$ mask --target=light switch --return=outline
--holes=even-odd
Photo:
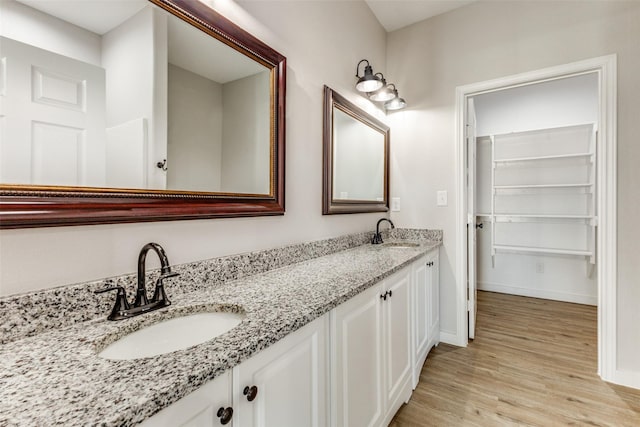
[[[401,210],[400,207],[400,198],[398,197],[393,197],[391,200],[391,211],[396,212]]]
[[[437,206],[446,206],[448,205],[447,196],[447,191],[445,190],[441,190],[437,191]]]

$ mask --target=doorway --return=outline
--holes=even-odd
[[[477,265],[481,266],[480,277],[485,279],[498,271],[487,271],[487,261],[493,269],[496,263],[501,267],[499,274],[511,274],[519,269],[513,259],[525,260],[538,271],[558,267],[541,260],[562,258],[576,269],[576,259],[582,259],[583,290],[587,289],[577,302],[597,304],[598,308],[598,372],[604,380],[612,378],[615,370],[615,206],[615,144],[615,56],[607,56],[457,88],[458,138],[458,231],[457,242],[460,327],[464,343],[475,334]],[[522,113],[504,121],[506,129],[491,123],[488,105],[518,92],[540,93],[539,88],[558,86],[568,82],[590,83],[596,88],[592,93],[595,102],[591,119],[559,118],[550,110],[545,118],[522,120]],[[542,163],[554,163],[561,159],[572,159],[572,167],[557,167],[554,173],[532,172],[530,166],[519,170],[511,165],[525,163],[534,158],[542,158]],[[490,259],[485,257],[478,265],[475,251],[478,224],[489,225],[478,243],[489,248]],[[474,185],[475,169],[479,159],[490,166],[488,173]],[[554,292],[553,285],[549,289],[528,289],[529,296],[549,297]],[[490,133],[482,140],[483,148],[476,153],[476,145],[467,143],[483,133]],[[560,145],[553,141],[571,139],[569,152],[556,151]],[[483,104],[484,123],[474,123],[479,104]],[[496,164],[511,164],[507,169],[496,175]],[[533,175],[542,177],[543,181],[530,181]],[[491,132],[473,132],[492,126]],[[553,177],[558,180],[546,182],[543,177]],[[502,115],[514,113],[511,106]],[[539,192],[553,193],[541,198]],[[479,206],[490,211],[480,213]],[[497,194],[507,192],[512,198]],[[516,286],[522,293],[525,286]],[[575,200],[565,204],[567,197]],[[520,209],[534,210],[526,213]]]

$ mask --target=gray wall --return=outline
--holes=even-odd
[[[640,373],[640,340],[638,326],[640,322],[640,288],[637,284],[640,276],[640,228],[636,225],[640,212],[640,197],[637,184],[640,180],[637,121],[640,116],[640,24],[640,2],[520,2],[480,2],[405,28],[389,34],[387,42],[387,75],[392,76],[410,106],[407,111],[390,116],[389,122],[393,130],[392,194],[412,201],[410,207],[403,203],[403,211],[392,214],[394,221],[403,226],[425,226],[444,229],[444,247],[441,252],[441,328],[452,333],[456,331],[455,243],[455,190],[455,88],[459,86],[614,53],[618,54],[618,351],[618,369]],[[442,189],[449,190],[449,206],[436,208],[435,192]]]
[[[286,216],[158,222],[130,224],[10,230],[0,230],[0,296],[135,272],[138,252],[145,243],[155,241],[163,245],[172,263],[182,263],[225,255],[263,249],[357,232],[372,231],[380,214],[322,216],[322,116],[323,84],[327,84],[358,105],[371,109],[371,105],[353,91],[355,64],[364,57],[383,70],[386,58],[386,33],[364,2],[261,2],[242,2],[242,8],[232,2],[216,3],[217,10],[287,57],[286,142]],[[148,268],[152,268],[157,261],[152,256],[148,260]]]
[[[168,153],[167,188],[181,190],[204,191],[220,191],[222,139],[222,85],[177,66],[169,63],[168,98]]]
[[[269,143],[270,133],[270,98],[268,90],[269,84],[269,72],[265,71],[258,74],[223,84],[222,95],[223,108],[222,141],[221,187],[223,192],[240,193],[269,194],[270,164],[270,147]]]

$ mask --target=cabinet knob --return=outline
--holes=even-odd
[[[233,415],[233,410],[231,407],[223,408],[225,407],[220,407],[217,412],[217,417],[221,418],[220,419],[220,424],[224,425],[228,424],[231,420]]]
[[[250,387],[246,386],[243,391],[243,393],[247,398],[247,400],[251,402],[252,401],[256,398],[258,392],[258,388],[255,385]]]
[[[382,299],[386,301],[387,297],[387,293],[383,293],[385,294],[381,294],[380,297]]]
[[[390,291],[387,291],[387,293],[389,297],[392,297],[392,290],[388,290]]]

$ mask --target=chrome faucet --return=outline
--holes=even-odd
[[[382,244],[383,242],[382,236],[379,230],[380,223],[384,221],[385,221],[389,222],[391,229],[395,228],[394,224],[393,223],[390,219],[386,218],[381,218],[377,223],[376,228],[376,232],[373,237],[371,243],[374,244]]]
[[[108,318],[110,320],[121,320],[159,309],[170,305],[171,303],[165,293],[163,280],[180,275],[172,271],[164,249],[158,243],[147,243],[141,250],[138,258],[137,287],[135,300],[132,306],[128,302],[125,289],[121,286],[113,286],[96,291],[94,293],[101,293],[113,290],[117,290],[116,302]],[[145,268],[146,256],[149,250],[153,250],[158,255],[161,265],[161,272],[155,284],[154,296],[149,300],[147,296],[145,274]]]

